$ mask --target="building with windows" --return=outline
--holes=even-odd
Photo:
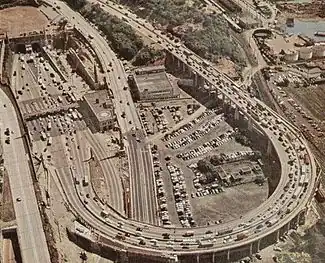
[[[108,90],[99,90],[97,91],[90,92],[84,95],[83,100],[81,103],[81,108],[87,117],[88,115],[88,120],[95,130],[100,131],[104,131],[113,128],[116,118],[112,101],[109,96]]]
[[[180,96],[179,88],[172,84],[163,66],[156,66],[154,67],[148,67],[135,70],[133,74],[129,76],[129,82],[133,96],[135,100],[144,101],[153,101],[157,100],[166,99],[176,98]]]

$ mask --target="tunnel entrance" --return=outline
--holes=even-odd
[[[37,42],[33,43],[32,43],[31,47],[32,45],[32,51],[36,53],[39,53],[41,50],[40,44]]]
[[[3,237],[3,243],[2,241],[3,246],[2,250],[6,252],[4,256],[3,254],[3,257],[6,255],[6,258],[3,258],[4,262],[11,262],[18,263],[22,263],[22,259],[21,257],[20,250],[17,233],[16,231],[9,231],[11,232],[2,233]]]
[[[17,53],[21,53],[25,54],[26,52],[26,48],[25,44],[17,44],[16,47],[16,51]]]

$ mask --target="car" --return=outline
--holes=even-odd
[[[17,202],[20,202],[21,200],[20,196],[19,198],[18,196],[16,199]]]
[[[6,144],[10,144],[10,138],[8,136],[5,141]]]
[[[123,89],[123,90],[127,90],[128,88],[128,86],[124,86]]]

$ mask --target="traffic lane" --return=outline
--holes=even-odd
[[[2,136],[3,149],[4,153],[3,154],[10,181],[11,189],[13,195],[16,218],[18,229],[18,235],[23,259],[28,261],[39,262],[50,262],[46,243],[38,208],[27,158],[18,123],[17,117],[14,109],[8,98],[3,92],[2,97],[2,102],[8,106],[2,111],[1,118],[5,124],[3,124],[15,133],[10,135],[11,139],[10,145],[8,145],[4,142],[5,138]],[[16,198],[22,198],[19,203]]]
[[[128,135],[128,141],[130,145],[130,152],[133,157],[133,161],[137,169],[133,169],[133,175],[131,172],[131,176],[133,176],[134,192],[135,195],[139,195],[141,192],[142,202],[142,209],[147,210],[142,212],[142,214],[146,214],[146,218],[144,221],[155,225],[157,221],[156,217],[155,194],[153,180],[153,176],[151,156],[149,147],[143,143],[145,136],[142,130],[134,131],[135,136],[131,135]]]
[[[91,148],[98,159],[99,163],[102,168],[104,175],[108,181],[110,205],[111,205],[118,211],[122,214],[124,214],[123,194],[123,190],[121,181],[117,172],[116,172],[112,163],[109,159],[110,156],[108,154],[102,146],[93,136],[88,129],[81,132],[84,139],[86,138]]]
[[[77,22],[84,27],[84,31],[86,28],[88,32],[89,33],[93,34],[94,38],[94,39],[91,41],[96,43],[95,47],[99,49],[96,53],[101,59],[103,66],[105,72],[107,72],[107,66],[104,62],[110,60],[111,56],[104,51],[105,50],[111,51],[107,43],[97,31],[93,28],[79,15],[80,16],[75,16],[75,21],[79,21]],[[118,115],[118,119],[120,124],[123,131],[127,131],[131,129],[132,125],[127,123],[129,122],[122,120]],[[117,87],[119,86],[115,74],[108,74],[109,79],[113,82],[112,88],[113,87]],[[68,9],[66,8],[61,8],[61,10],[67,17],[71,16]],[[115,106],[120,109],[119,102],[116,102]],[[115,92],[114,96],[118,96],[117,92]],[[122,112],[122,108],[118,111]],[[113,54],[113,52],[110,53]],[[116,89],[111,89],[114,90]],[[131,115],[130,113],[129,116]]]
[[[144,175],[146,176],[146,180],[145,180],[147,192],[148,203],[149,207],[148,206],[149,216],[149,222],[152,224],[157,224],[157,217],[156,196],[156,192],[154,186],[153,177],[153,173],[152,160],[149,147],[145,145],[145,149],[142,153],[143,157],[142,159],[144,163],[145,171]]]
[[[141,166],[139,166],[143,163],[139,160],[139,155],[141,155],[140,150],[134,138],[131,138],[127,141],[129,142],[130,156],[132,160],[131,167],[130,175],[132,182],[131,188],[133,199],[132,204],[133,202],[133,206],[132,208],[134,215],[135,220],[144,221],[145,219],[145,212],[146,208],[144,204],[145,200],[144,192],[144,188],[142,186],[143,183],[141,174],[143,174],[143,171],[141,171]]]
[[[139,169],[139,165],[136,158],[137,154],[135,151],[135,148],[133,144],[128,141],[128,150],[129,148],[128,154],[129,152],[130,172],[131,183],[130,187],[132,199],[131,198],[132,210],[131,208],[132,213],[132,217],[136,219],[141,220],[141,218],[140,214],[142,214],[142,211],[141,200],[139,197],[139,191],[137,190],[138,186],[137,181],[137,177],[132,175],[136,174]]]

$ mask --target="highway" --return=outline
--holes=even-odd
[[[1,119],[1,142],[3,146],[4,154],[3,153],[4,164],[8,172],[13,199],[13,203],[15,211],[18,230],[18,238],[23,262],[30,262],[49,263],[50,259],[47,245],[36,198],[33,186],[32,176],[29,165],[29,159],[24,146],[21,129],[20,129],[16,112],[11,102],[2,89],[0,92],[1,103],[0,107]],[[6,137],[3,133],[7,127],[12,133],[10,135],[10,144],[5,143]]]
[[[127,77],[125,74],[123,66],[118,60],[116,56],[110,48],[106,41],[93,26],[92,26],[79,14],[71,10],[67,5],[62,2],[57,2],[60,6],[59,12],[67,18],[74,25],[75,25],[82,34],[87,37],[90,35],[94,38],[90,42],[94,50],[98,56],[103,68],[104,74],[110,83],[110,87],[114,96],[113,102],[114,102],[116,116],[122,133],[122,136],[127,135],[135,128],[142,129],[138,115],[129,90],[130,89],[124,90],[127,85]],[[156,207],[155,196],[152,195],[153,189],[153,185],[147,184],[138,183],[153,175],[152,169],[148,170],[149,166],[145,166],[149,174],[142,173],[140,169],[131,169],[130,177],[133,184],[131,184],[131,190],[133,213],[135,219],[142,220],[149,223],[156,223]],[[138,152],[142,152],[146,160],[151,160],[151,153],[146,148],[145,144],[135,144],[137,151],[128,150],[128,153],[136,154]],[[117,178],[115,181],[117,183],[115,191],[116,191],[122,194],[123,192],[121,184]],[[135,199],[141,200],[140,207],[135,206]],[[135,160],[139,157],[136,155],[129,157]],[[143,198],[143,195],[151,199],[149,202]],[[54,5],[54,1],[48,1],[51,3]],[[125,117],[121,116],[125,111]],[[143,210],[144,212],[138,212],[138,210]],[[113,173],[112,177],[117,176]],[[114,200],[114,202],[118,202],[118,200]]]
[[[169,229],[128,219],[108,208],[99,201],[89,198],[88,203],[84,204],[84,187],[80,184],[76,184],[68,168],[61,168],[57,170],[66,196],[71,208],[84,222],[88,226],[99,234],[108,238],[118,247],[133,249],[153,254],[172,254],[181,255],[219,251],[243,246],[268,235],[289,222],[301,211],[306,207],[312,197],[315,186],[316,170],[316,165],[307,143],[296,128],[256,99],[250,97],[228,78],[210,67],[206,68],[202,66],[203,60],[189,51],[184,46],[178,46],[147,24],[142,26],[143,22],[138,22],[136,18],[129,19],[133,15],[128,13],[125,17],[133,27],[140,29],[143,35],[151,35],[153,40],[163,39],[162,45],[181,61],[188,65],[191,69],[201,76],[227,98],[232,101],[232,104],[251,120],[252,124],[259,128],[270,140],[281,161],[281,178],[276,190],[268,200],[258,207],[248,213],[241,219],[235,220],[224,224],[193,228],[195,242],[190,244],[187,249],[184,249],[184,235],[188,229],[181,228]],[[83,26],[85,36],[92,33],[94,37],[92,43],[102,63],[108,63],[102,56],[110,51],[106,43],[92,27],[88,28],[87,23]],[[147,151],[144,144],[133,139],[127,134],[130,148],[132,153],[129,158],[133,160],[140,160],[135,157],[142,150]],[[233,240],[225,242],[224,236],[229,234],[217,234],[227,227],[233,229],[231,236],[247,231],[248,238],[238,241]],[[200,248],[197,241],[205,239],[207,230],[212,231],[213,237],[209,239],[212,245],[208,248]],[[143,163],[148,164],[148,160],[144,155],[136,168],[131,168],[140,174],[148,169]],[[78,16],[62,3],[58,2],[66,17]],[[123,86],[119,86],[116,79],[112,88],[121,90],[114,93],[115,105],[120,105],[115,101],[119,98]],[[124,11],[117,11],[120,9],[105,6],[105,10],[116,13],[120,17],[124,17]],[[149,195],[149,188],[147,194],[141,191],[143,208],[151,204],[144,198]],[[128,233],[131,235],[122,240],[116,239],[117,233]],[[300,158],[300,154],[308,154],[310,161],[308,165]],[[133,180],[140,179],[136,183],[141,184],[145,178],[138,175]],[[102,211],[104,207],[109,212],[108,217],[102,216]],[[126,120],[120,119],[119,122],[132,129]],[[169,233],[171,240],[164,239],[162,233]],[[141,217],[150,217],[143,212],[139,213]],[[287,184],[291,189],[287,191],[283,190]],[[259,233],[255,229],[262,224]],[[266,221],[274,222],[268,227]],[[140,245],[140,240],[145,240],[145,244]],[[78,155],[77,151],[72,151],[73,155]],[[302,166],[307,170],[302,174]],[[255,110],[257,117],[251,113]],[[143,231],[137,231],[138,226]],[[136,112],[131,113],[135,118]]]

